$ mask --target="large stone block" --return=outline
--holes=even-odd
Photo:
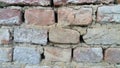
[[[79,42],[79,38],[80,36],[79,32],[78,32],[74,30],[67,29],[61,28],[51,28],[49,32],[49,39],[51,42],[60,43],[78,43]]]
[[[38,29],[32,28],[34,29],[30,28],[18,28],[20,27],[14,29],[14,41],[17,42],[25,42],[30,43],[41,44],[46,45],[47,43],[47,30],[45,29]]]
[[[69,62],[71,59],[71,49],[69,48],[70,49],[65,49],[54,47],[46,47],[44,48],[45,52],[44,50],[45,60],[50,61],[62,61]]]
[[[78,62],[98,62],[102,61],[103,57],[102,50],[102,48],[88,48],[78,47],[74,50],[73,55],[73,59]]]
[[[90,28],[87,29],[87,33],[83,36],[84,41],[88,44],[120,44],[119,40],[120,42],[120,30],[119,32],[120,28],[119,29],[120,25],[113,25],[111,26],[102,26]]]
[[[16,46],[14,49],[13,60],[18,63],[29,64],[39,64],[41,59],[41,53],[38,49],[37,51],[37,48],[33,47],[26,47],[20,46]]]

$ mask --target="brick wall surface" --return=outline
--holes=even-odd
[[[120,0],[0,0],[0,68],[120,68]]]

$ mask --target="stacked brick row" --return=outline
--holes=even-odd
[[[0,0],[0,54],[0,68],[120,68],[120,56],[120,23],[120,0],[66,0]]]

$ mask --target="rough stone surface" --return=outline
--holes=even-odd
[[[12,48],[0,48],[0,62],[7,62],[12,60]]]
[[[41,59],[41,56],[39,50],[36,49],[38,48],[28,47],[22,47],[16,46],[14,49],[13,60],[18,63],[29,64],[39,64]]]
[[[79,32],[78,32],[74,30],[67,29],[61,28],[51,28],[49,32],[49,39],[51,42],[60,43],[78,43],[79,42],[79,38],[80,36]]]
[[[105,53],[105,61],[111,63],[120,63],[120,56],[119,58],[120,54],[120,48],[110,48],[106,50]]]
[[[76,68],[115,68],[114,65],[111,64],[111,65],[105,63],[101,64],[96,64],[98,63],[94,64],[77,64]]]
[[[8,29],[0,29],[0,44],[8,44],[10,41],[10,34]]]
[[[45,49],[44,56],[45,54],[45,60],[50,61],[62,61],[69,62],[71,58],[71,49],[69,48],[70,49],[65,49],[54,47],[47,47],[43,48]]]
[[[34,66],[30,65],[26,65],[25,68],[52,68],[49,66],[45,66],[33,65]]]
[[[21,22],[21,14],[20,10],[14,9],[0,9],[0,24],[5,25],[15,25],[16,23],[18,26]]]
[[[114,0],[98,0],[98,3],[104,3],[109,4],[110,3],[114,3]]]
[[[89,3],[87,4],[94,3],[106,3],[106,4],[110,3],[114,3],[114,0],[54,0],[54,2],[55,6],[64,5],[71,3],[74,4],[80,4]]]
[[[76,9],[76,10],[72,8],[62,7],[64,8],[59,8],[58,11],[58,23],[70,23],[70,25],[87,25],[91,23],[92,23],[92,8],[84,8]]]
[[[0,68],[23,68],[23,66],[19,64],[14,64],[6,63],[4,64],[0,64]]]
[[[78,62],[98,62],[102,61],[103,57],[102,50],[102,48],[88,48],[78,47],[74,50],[73,55],[74,53],[73,58],[73,59]]]
[[[120,42],[120,30],[119,32],[120,28],[119,29],[120,25],[115,25],[117,26],[107,26],[109,27],[104,26],[89,28],[87,30],[87,34],[83,36],[84,41],[88,44],[120,44],[119,40]]]
[[[40,26],[50,25],[55,23],[54,16],[54,11],[51,9],[39,9],[35,8],[37,9],[33,8],[35,9],[31,8],[33,9],[27,9],[25,12],[25,22],[31,25],[35,25]]]
[[[120,23],[120,5],[115,5],[113,6],[103,6],[98,8],[97,19],[98,22],[103,23],[111,23],[109,22],[113,23],[111,22],[116,23]]]
[[[47,43],[47,30],[45,29],[37,29],[33,28],[35,29],[29,28],[18,28],[20,27],[14,29],[14,41],[17,42],[25,42],[30,43],[41,44],[46,45]]]
[[[0,2],[2,2],[8,4],[16,4],[29,5],[40,5],[45,6],[50,5],[50,0],[0,0]]]

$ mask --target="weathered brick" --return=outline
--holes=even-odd
[[[12,4],[25,5],[40,5],[45,6],[50,5],[50,0],[0,0],[0,2],[2,2],[8,4]]]
[[[62,61],[69,62],[71,58],[71,49],[69,48],[70,49],[65,49],[54,47],[46,47],[44,48],[45,52],[44,50],[45,60],[50,61]]]
[[[9,44],[10,42],[10,35],[9,30],[5,28],[6,29],[1,28],[3,29],[0,29],[0,44]]]
[[[120,63],[120,48],[108,48],[105,52],[105,58],[104,58],[106,62],[113,63]]]
[[[120,30],[119,32],[120,27],[119,29],[120,25],[114,25],[116,26],[113,25],[111,26],[106,26],[108,27],[104,26],[89,28],[87,30],[87,34],[83,36],[84,41],[88,44],[120,44],[119,40],[120,42]]]
[[[0,62],[7,62],[12,60],[12,48],[0,48]]]
[[[60,43],[78,43],[79,42],[79,38],[80,36],[79,32],[78,32],[74,30],[67,29],[61,28],[51,28],[49,32],[49,39],[51,42]]]
[[[39,64],[41,59],[41,53],[37,48],[33,47],[26,47],[20,46],[16,46],[14,49],[13,60],[16,62],[26,64]]]
[[[54,3],[56,6],[69,4],[69,3],[76,4],[85,4],[86,3],[88,4],[95,3],[93,4],[98,3],[106,3],[106,4],[110,3],[114,3],[114,0],[54,0]]]
[[[73,58],[73,59],[78,62],[98,62],[102,61],[103,57],[102,50],[102,48],[88,48],[78,47],[74,50],[73,55],[74,53]]]
[[[46,45],[47,43],[47,30],[45,29],[38,29],[32,28],[34,29],[30,28],[18,28],[20,27],[14,29],[14,41],[17,42],[25,42],[30,43],[41,44]]]
[[[97,19],[98,22],[101,23],[112,23],[112,22],[116,23],[120,23],[120,5],[115,5],[113,6],[103,6],[98,8]]]
[[[19,25],[21,22],[21,14],[20,10],[16,9],[0,9],[0,24],[5,25],[16,25],[14,24]]]
[[[34,8],[30,9],[32,8],[25,10],[25,22],[29,24],[30,25],[34,25],[41,26],[50,25],[55,23],[54,16],[54,11],[51,9],[44,9],[40,8],[42,9]]]
[[[70,23],[70,25],[87,25],[92,23],[92,8],[84,8],[76,9],[65,7],[61,7],[63,8],[59,8],[58,11],[58,23]]]

